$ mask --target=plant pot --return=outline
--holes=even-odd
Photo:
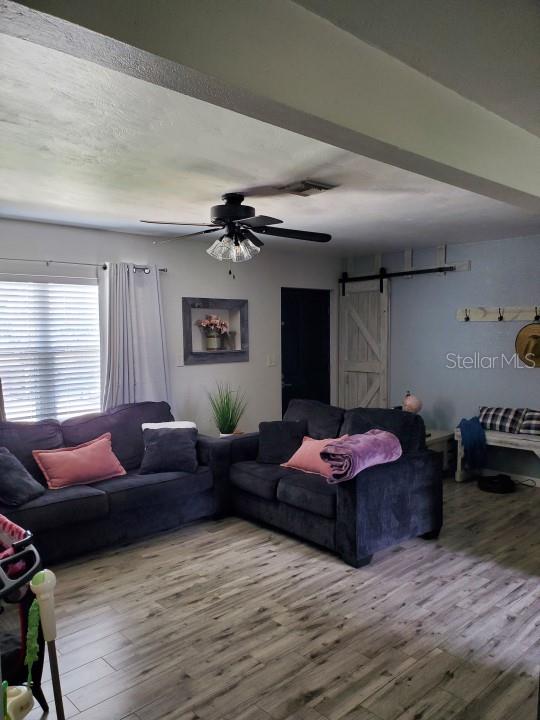
[[[220,334],[216,333],[211,333],[206,335],[206,351],[216,351],[221,349],[222,345],[222,339]]]
[[[244,433],[240,431],[235,431],[232,433],[220,433],[219,437],[222,438],[237,436],[243,435]]]

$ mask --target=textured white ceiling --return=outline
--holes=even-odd
[[[287,227],[331,232],[334,238],[328,249],[363,251],[516,236],[540,232],[540,218],[516,208],[342,150],[88,62],[11,36],[0,35],[0,83],[3,91],[0,118],[0,215],[148,234],[178,232],[139,224],[140,218],[201,222],[208,221],[210,205],[218,203],[222,192],[283,185],[307,177],[339,185],[335,190],[308,198],[258,191],[251,201],[259,212],[282,218]],[[299,241],[272,239],[273,244],[303,244]]]

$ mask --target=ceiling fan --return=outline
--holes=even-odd
[[[269,227],[281,224],[281,220],[263,215],[255,216],[255,208],[242,204],[245,196],[239,193],[227,193],[222,196],[224,203],[211,207],[211,223],[183,223],[159,221],[141,220],[141,222],[150,224],[196,226],[207,229],[181,236],[182,238],[194,237],[224,230],[223,234],[207,249],[207,253],[212,257],[220,261],[243,262],[250,260],[259,253],[264,244],[258,235],[271,235],[315,242],[327,242],[331,240],[331,235],[324,233]]]

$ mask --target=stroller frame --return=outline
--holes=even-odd
[[[10,604],[18,604],[21,621],[21,654],[23,658],[26,651],[26,635],[28,628],[28,618],[30,607],[34,598],[27,584],[41,567],[41,560],[38,552],[32,543],[33,537],[31,532],[25,531],[23,538],[12,543],[11,547],[12,553],[0,559],[0,600]],[[41,681],[44,659],[44,651],[45,645],[41,625],[38,634],[39,656],[33,667],[32,693],[44,712],[48,712],[49,708],[41,686]],[[16,669],[6,672],[6,677],[2,678],[1,646],[0,648],[0,688],[2,679],[7,679],[10,685],[23,685],[27,680],[23,661]],[[20,563],[24,568],[13,577],[10,573],[10,567]],[[3,711],[0,707],[0,720],[3,718]]]

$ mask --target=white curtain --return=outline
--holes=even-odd
[[[2,385],[2,381],[0,378],[0,421],[5,421],[6,419],[5,405],[4,401]]]
[[[126,403],[145,401],[169,400],[169,391],[166,349],[160,288],[160,274],[156,266],[150,266],[148,274],[127,263],[111,263],[100,274],[100,302],[102,366],[102,408],[106,409]]]

